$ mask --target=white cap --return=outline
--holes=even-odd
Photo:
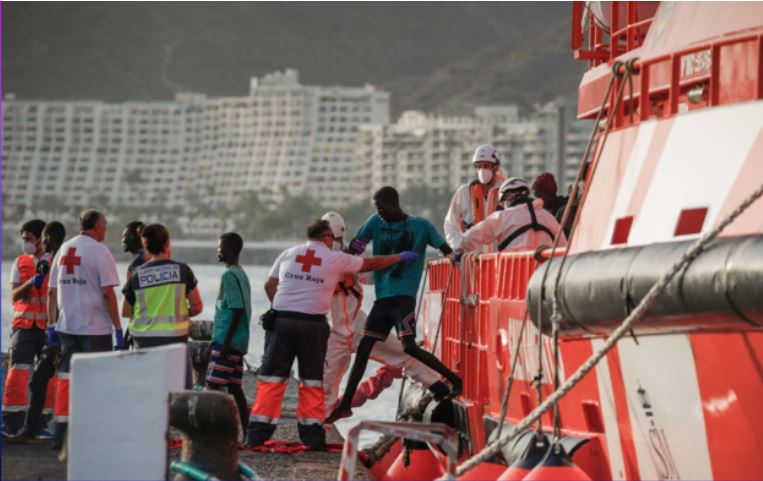
[[[524,188],[529,191],[529,186],[527,182],[523,179],[518,177],[511,177],[502,183],[499,189],[499,194],[502,195],[507,192]]]
[[[341,215],[336,212],[331,211],[323,215],[320,219],[328,221],[333,233],[334,237],[337,238],[344,237],[345,231],[346,230],[345,223]]]
[[[500,164],[500,156],[497,150],[493,145],[489,144],[485,144],[478,146],[473,155],[472,162],[474,164],[478,162],[490,162],[494,164]]]

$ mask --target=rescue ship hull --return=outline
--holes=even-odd
[[[456,402],[452,420],[462,437],[462,461],[469,458],[495,439],[504,409],[502,434],[519,423],[539,405],[534,379],[540,379],[542,400],[553,394],[555,368],[562,384],[604,345],[607,338],[691,244],[733,212],[763,181],[763,8],[762,4],[674,3],[602,2],[609,15],[605,22],[578,3],[573,9],[573,46],[578,57],[591,63],[580,87],[579,117],[593,119],[602,111],[585,175],[581,204],[558,285],[556,281],[563,250],[546,251],[541,259],[534,251],[520,250],[465,258],[459,268],[442,261],[431,264],[423,311],[426,344],[466,381],[463,395]],[[557,403],[562,444],[577,465],[592,479],[762,479],[763,469],[759,454],[763,446],[763,264],[763,202],[759,198],[731,223],[689,266],[681,271],[632,329]],[[521,436],[503,447],[502,456],[487,463],[511,464],[526,446],[529,438]],[[557,364],[551,332],[552,292],[561,316]],[[555,424],[551,409],[541,416],[543,431],[550,434]],[[611,80],[614,72],[630,70],[632,74]],[[584,16],[590,21],[585,33],[579,26]],[[511,393],[503,406],[509,382]]]

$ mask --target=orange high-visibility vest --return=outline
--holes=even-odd
[[[498,204],[498,188],[495,186],[489,189],[482,183],[475,181],[470,185],[470,192],[472,212],[472,226],[481,222],[489,215],[496,211]]]
[[[46,328],[47,314],[47,301],[48,281],[49,277],[47,274],[40,289],[33,286],[25,297],[13,302],[13,311],[14,311],[12,323],[13,327],[25,329],[29,329],[36,324],[39,328],[44,330]],[[20,255],[16,261],[20,274],[20,283],[24,283],[36,274],[36,266],[32,256]]]

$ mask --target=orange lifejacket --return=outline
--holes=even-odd
[[[478,181],[473,181],[470,187],[470,195],[473,221],[471,225],[465,226],[466,229],[483,221],[486,217],[495,212],[498,206],[498,189],[496,185],[490,188],[486,186]]]
[[[29,329],[36,324],[38,328],[45,330],[47,321],[47,302],[48,282],[49,276],[46,275],[41,288],[32,287],[25,297],[13,302],[13,315],[12,326],[16,328]],[[24,283],[36,274],[36,266],[32,256],[20,255],[16,261],[20,276],[20,283]]]

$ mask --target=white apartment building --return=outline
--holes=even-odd
[[[574,121],[569,117],[575,110],[560,102],[552,102],[536,109],[527,118],[520,118],[518,108],[512,105],[504,106],[477,107],[473,116],[455,117],[434,116],[414,111],[405,112],[396,124],[388,125],[371,125],[361,127],[357,147],[357,157],[368,159],[363,169],[357,170],[358,199],[385,185],[394,185],[401,191],[415,185],[425,185],[431,188],[454,191],[460,185],[473,179],[475,174],[470,161],[475,148],[482,143],[493,143],[501,154],[503,171],[510,176],[521,176],[531,182],[536,176],[545,171],[552,172],[557,179],[561,193],[574,179],[592,123]]]
[[[183,186],[176,180],[186,165],[183,161],[183,108],[171,102],[144,103],[132,102],[115,106],[95,101],[25,101],[6,98],[3,103],[3,157],[2,180],[4,200],[10,206],[30,206],[46,203],[81,206],[87,204],[102,206],[128,203],[143,205],[165,203],[178,205]]]
[[[212,98],[199,94],[181,93],[173,101],[108,104],[97,101],[52,101],[16,100],[11,94],[3,100],[3,158],[2,179],[4,204],[13,207],[31,207],[37,203],[52,202],[68,206],[105,205],[166,206],[186,208],[190,205],[234,205],[239,193],[255,190],[264,198],[279,200],[284,189],[293,195],[306,194],[327,205],[341,205],[352,201],[356,138],[359,125],[389,122],[389,94],[372,88],[301,86],[297,71],[289,69],[251,80],[249,96]]]

